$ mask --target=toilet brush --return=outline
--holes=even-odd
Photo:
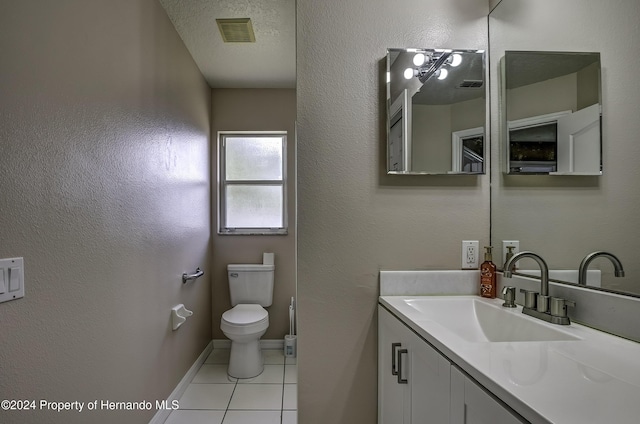
[[[294,325],[294,299],[292,296],[289,308],[289,321],[290,327],[289,334],[285,336],[284,345],[284,352],[286,357],[295,357],[296,353],[296,339]]]

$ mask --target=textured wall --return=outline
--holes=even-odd
[[[520,248],[539,252],[553,268],[576,269],[585,255],[596,250],[614,251],[625,267],[626,278],[613,278],[613,267],[605,260],[596,260],[591,267],[603,269],[603,286],[638,293],[637,276],[640,272],[636,239],[639,227],[640,192],[638,186],[640,175],[637,159],[640,155],[640,145],[637,141],[640,128],[637,112],[640,106],[640,87],[637,83],[637,70],[640,66],[640,54],[636,40],[640,39],[640,28],[636,20],[640,13],[640,1],[626,0],[610,4],[596,0],[573,0],[560,3],[552,0],[503,0],[490,18],[491,40],[492,92],[496,94],[498,85],[498,62],[506,50],[540,50],[601,52],[603,175],[598,177],[512,176],[503,174],[505,158],[501,150],[499,113],[492,114],[492,175],[492,241],[498,245],[502,239],[520,240]],[[498,111],[498,99],[495,94],[492,98],[492,110]]]
[[[210,251],[210,170],[209,163],[210,91],[157,0],[63,0],[55,2],[24,0],[0,2],[0,185],[0,257],[25,257],[25,298],[0,304],[0,398],[60,401],[151,401],[167,397],[211,339],[209,261]],[[146,423],[156,411],[130,412],[0,412],[1,423]],[[180,302],[195,314],[178,332],[171,331],[170,308]],[[180,275],[199,266],[206,270],[206,277],[188,286],[182,286]]]
[[[386,138],[385,123],[384,59],[387,47],[422,47],[487,48],[487,2],[475,0],[404,0],[398,3],[379,0],[328,1],[298,0],[297,20],[298,106],[298,222],[299,382],[298,386],[299,422],[306,424],[372,424],[376,422],[377,386],[377,329],[375,312],[378,293],[378,273],[380,269],[455,269],[460,267],[461,239],[475,239],[487,244],[489,237],[489,176],[445,176],[409,177],[387,176],[384,171]]]
[[[268,308],[270,325],[263,339],[282,339],[289,332],[288,309],[291,297],[295,295],[295,133],[296,94],[294,89],[212,89],[212,177],[215,182],[218,174],[216,149],[217,131],[287,131],[288,222],[289,230],[288,235],[268,236],[240,236],[216,235],[218,208],[213,211],[213,248],[215,253],[213,258],[212,271],[213,339],[226,339],[220,328],[221,315],[231,307],[229,293],[226,266],[230,263],[262,263],[262,252],[275,252],[274,299],[272,306]]]

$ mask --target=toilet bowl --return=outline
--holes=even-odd
[[[232,340],[228,370],[230,376],[236,378],[252,378],[261,374],[264,368],[262,354],[260,348],[260,339],[265,333],[269,325],[268,312],[261,306],[257,304],[239,304],[222,314],[221,329],[227,338]]]
[[[265,253],[263,257],[263,264],[231,264],[227,265],[228,280],[230,292],[231,309],[223,313],[220,327],[227,338],[231,340],[231,347],[228,371],[229,376],[236,378],[252,378],[261,374],[264,368],[262,353],[260,349],[260,339],[266,332],[269,325],[268,312],[263,308],[271,306],[273,298],[274,271],[273,254]]]

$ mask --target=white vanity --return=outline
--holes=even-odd
[[[486,299],[472,295],[477,277],[473,273],[449,272],[432,272],[435,277],[426,284],[418,284],[413,278],[385,285],[381,276],[381,294],[378,307],[379,337],[378,342],[379,424],[416,423],[510,424],[515,423],[600,423],[623,424],[640,422],[640,344],[574,323],[567,326],[554,325],[522,314],[520,308],[502,308],[502,299]],[[415,296],[417,291],[430,296]]]

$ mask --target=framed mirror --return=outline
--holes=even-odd
[[[580,262],[593,251],[605,251],[614,254],[624,267],[625,277],[616,277],[613,263],[602,256],[590,262],[586,285],[587,289],[611,291],[640,298],[640,245],[634,241],[640,230],[640,167],[635,163],[640,155],[640,120],[636,117],[640,106],[640,87],[637,83],[637,70],[640,66],[640,46],[628,40],[640,39],[640,28],[632,17],[640,16],[640,1],[622,0],[614,4],[595,0],[502,0],[489,15],[491,111],[491,160],[496,166],[491,166],[491,242],[499,253],[504,240],[519,240],[519,249],[537,252],[548,262],[552,279],[570,284],[577,283]],[[508,118],[500,99],[501,75],[501,59],[513,51],[542,52],[600,52],[601,91],[602,176],[513,175],[505,172],[504,122],[522,117]],[[518,263],[518,272],[527,274],[538,266],[524,259]],[[501,269],[505,258],[496,254],[494,260]]]
[[[483,50],[441,49],[388,49],[387,54],[387,173],[404,175],[437,174],[484,174],[486,166],[485,156],[486,152],[485,133],[486,112],[485,55]]]
[[[506,51],[501,61],[503,67],[502,92],[505,122],[503,132],[506,160],[506,172],[510,174],[590,175],[602,175],[601,148],[601,118],[600,53],[540,51]]]

